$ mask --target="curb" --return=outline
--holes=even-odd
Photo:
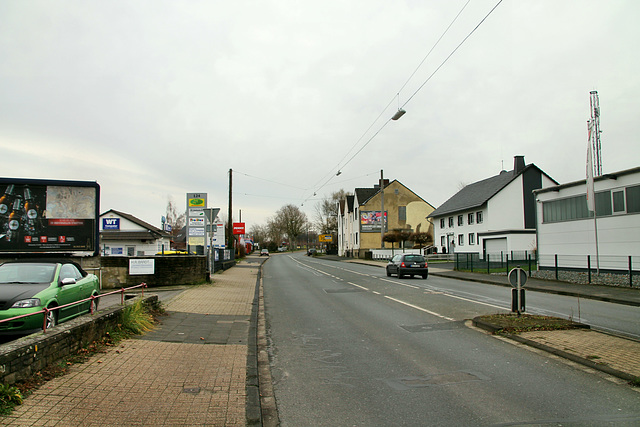
[[[528,286],[526,289],[533,291],[559,295],[576,297],[613,303],[623,305],[640,307],[640,302],[623,300],[615,298],[603,296],[584,294],[574,292]],[[511,285],[506,283],[501,283],[485,279],[472,277],[457,277],[454,275],[443,273],[430,271],[429,274],[435,276],[486,284],[505,287],[511,287]],[[384,265],[380,265],[364,262],[360,262],[357,260],[347,261],[348,262],[377,267],[384,267]],[[342,262],[339,259],[338,262]]]
[[[592,361],[576,355],[527,339],[517,335],[505,333],[501,333],[498,335],[520,343],[549,353],[570,360],[574,362],[605,373],[619,378],[629,382],[637,379],[636,377],[628,373],[617,370],[606,365],[598,364]],[[497,335],[501,329],[497,326],[481,320],[475,317],[472,321],[474,326],[492,333]],[[590,325],[584,325],[584,328],[590,328]]]

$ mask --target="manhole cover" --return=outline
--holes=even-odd
[[[184,388],[183,391],[184,393],[197,394],[200,392],[200,388],[198,387],[194,387],[190,388]]]

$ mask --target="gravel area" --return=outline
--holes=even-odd
[[[612,286],[629,287],[629,274],[624,274],[602,273],[598,275],[594,272],[591,273],[591,283],[595,284]],[[558,276],[558,280],[563,281],[580,284],[588,284],[589,282],[588,272],[559,271]],[[555,271],[545,270],[540,270],[538,271],[532,271],[532,277],[541,279],[556,280]],[[633,287],[640,287],[640,274],[634,274],[633,279]]]

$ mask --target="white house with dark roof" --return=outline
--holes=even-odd
[[[129,214],[112,209],[100,215],[99,227],[100,237],[100,247],[102,256],[143,256],[154,255],[164,250],[167,251],[171,249],[171,235],[164,231]]]
[[[514,156],[514,169],[510,171],[503,171],[498,175],[467,185],[428,216],[433,220],[435,236],[435,245],[439,253],[477,253],[482,259],[487,254],[496,255],[527,252],[536,250],[536,208],[533,190],[554,186],[557,182],[533,164],[525,165],[524,156]]]

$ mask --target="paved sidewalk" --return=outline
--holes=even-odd
[[[15,426],[178,426],[246,426],[248,336],[260,262],[257,258],[249,258],[235,267],[213,276],[213,283],[188,289],[169,302],[165,308],[168,314],[158,328],[138,339],[125,340],[117,347],[95,356],[85,363],[72,366],[69,373],[47,383],[31,395],[8,417],[0,418],[0,425]]]

